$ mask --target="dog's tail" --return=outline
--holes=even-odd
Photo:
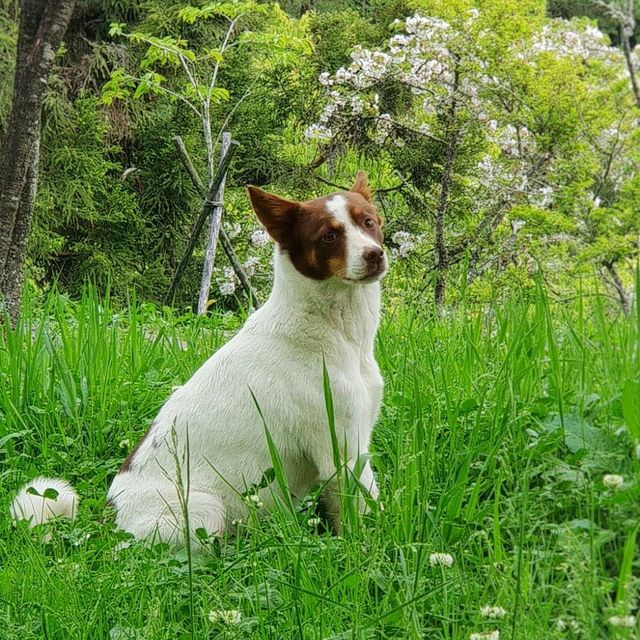
[[[70,483],[62,479],[56,478],[37,477],[23,486],[12,502],[9,509],[10,515],[13,520],[30,520],[30,528],[58,517],[75,518],[79,501],[79,496]]]

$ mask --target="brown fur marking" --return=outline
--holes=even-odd
[[[346,257],[345,230],[340,222],[335,219],[327,209],[327,202],[337,194],[345,198],[352,221],[382,246],[383,238],[381,229],[382,223],[371,200],[372,194],[364,172],[358,172],[357,178],[351,190],[303,202],[297,202],[285,199],[253,186],[248,186],[247,190],[254,210],[269,234],[278,244],[282,250],[287,252],[295,268],[305,276],[318,280],[324,280],[333,276],[343,277],[346,270]],[[332,240],[327,234],[336,234]]]
[[[123,463],[118,473],[123,473],[132,470],[133,465],[136,454],[143,442],[148,438],[152,431],[155,425],[155,421],[154,420],[144,435],[140,439],[137,443],[134,448],[129,454]]]

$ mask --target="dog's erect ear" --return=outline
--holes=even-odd
[[[372,191],[368,184],[367,174],[363,171],[358,171],[355,182],[351,188],[351,191],[359,194],[364,197],[367,201],[372,202]]]
[[[269,193],[257,187],[250,185],[247,188],[253,209],[271,237],[277,242],[282,245],[286,245],[288,238],[290,238],[294,223],[299,212],[299,203],[282,198],[274,194]]]

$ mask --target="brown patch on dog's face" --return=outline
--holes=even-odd
[[[359,194],[350,191],[341,193],[346,201],[349,215],[354,225],[370,236],[382,247],[384,239],[382,230],[383,222],[378,214],[374,205]]]
[[[382,243],[381,221],[371,201],[371,192],[364,173],[360,172],[351,191],[338,193],[304,202],[294,202],[269,193],[253,186],[247,188],[254,210],[269,234],[288,255],[295,268],[305,276],[318,280],[324,280],[334,276],[348,279],[347,269],[348,235],[353,231],[344,227],[354,227],[361,230],[381,247]],[[348,213],[347,219],[338,219],[326,205],[337,196],[343,197]]]
[[[324,280],[333,276],[339,276],[346,271],[346,236],[344,226],[332,216],[325,206],[330,197],[324,197],[300,203],[299,214],[286,244],[281,244],[282,248],[287,251],[292,263],[299,272],[308,277],[318,280]]]

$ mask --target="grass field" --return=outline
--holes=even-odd
[[[311,506],[292,514],[285,510],[241,527],[241,534],[212,544],[210,553],[189,558],[186,552],[137,545],[114,551],[121,538],[104,512],[107,486],[127,453],[147,427],[173,386],[182,383],[242,322],[232,315],[205,318],[169,316],[134,301],[122,312],[90,293],[77,304],[52,294],[43,305],[27,305],[23,322],[13,333],[0,326],[0,635],[1,639],[172,639],[181,638],[358,639],[407,638],[452,639],[499,638],[636,638],[640,567],[636,542],[640,520],[640,467],[636,447],[640,439],[640,312],[627,319],[597,295],[551,304],[541,288],[533,303],[509,301],[488,311],[462,307],[446,318],[423,317],[408,308],[386,309],[376,349],[386,381],[384,408],[374,435],[374,462],[385,507],[349,524],[340,539],[318,532]],[[42,543],[42,533],[11,525],[6,514],[13,490],[39,473],[61,475],[75,484],[83,499],[76,523],[55,523],[50,544]]]

